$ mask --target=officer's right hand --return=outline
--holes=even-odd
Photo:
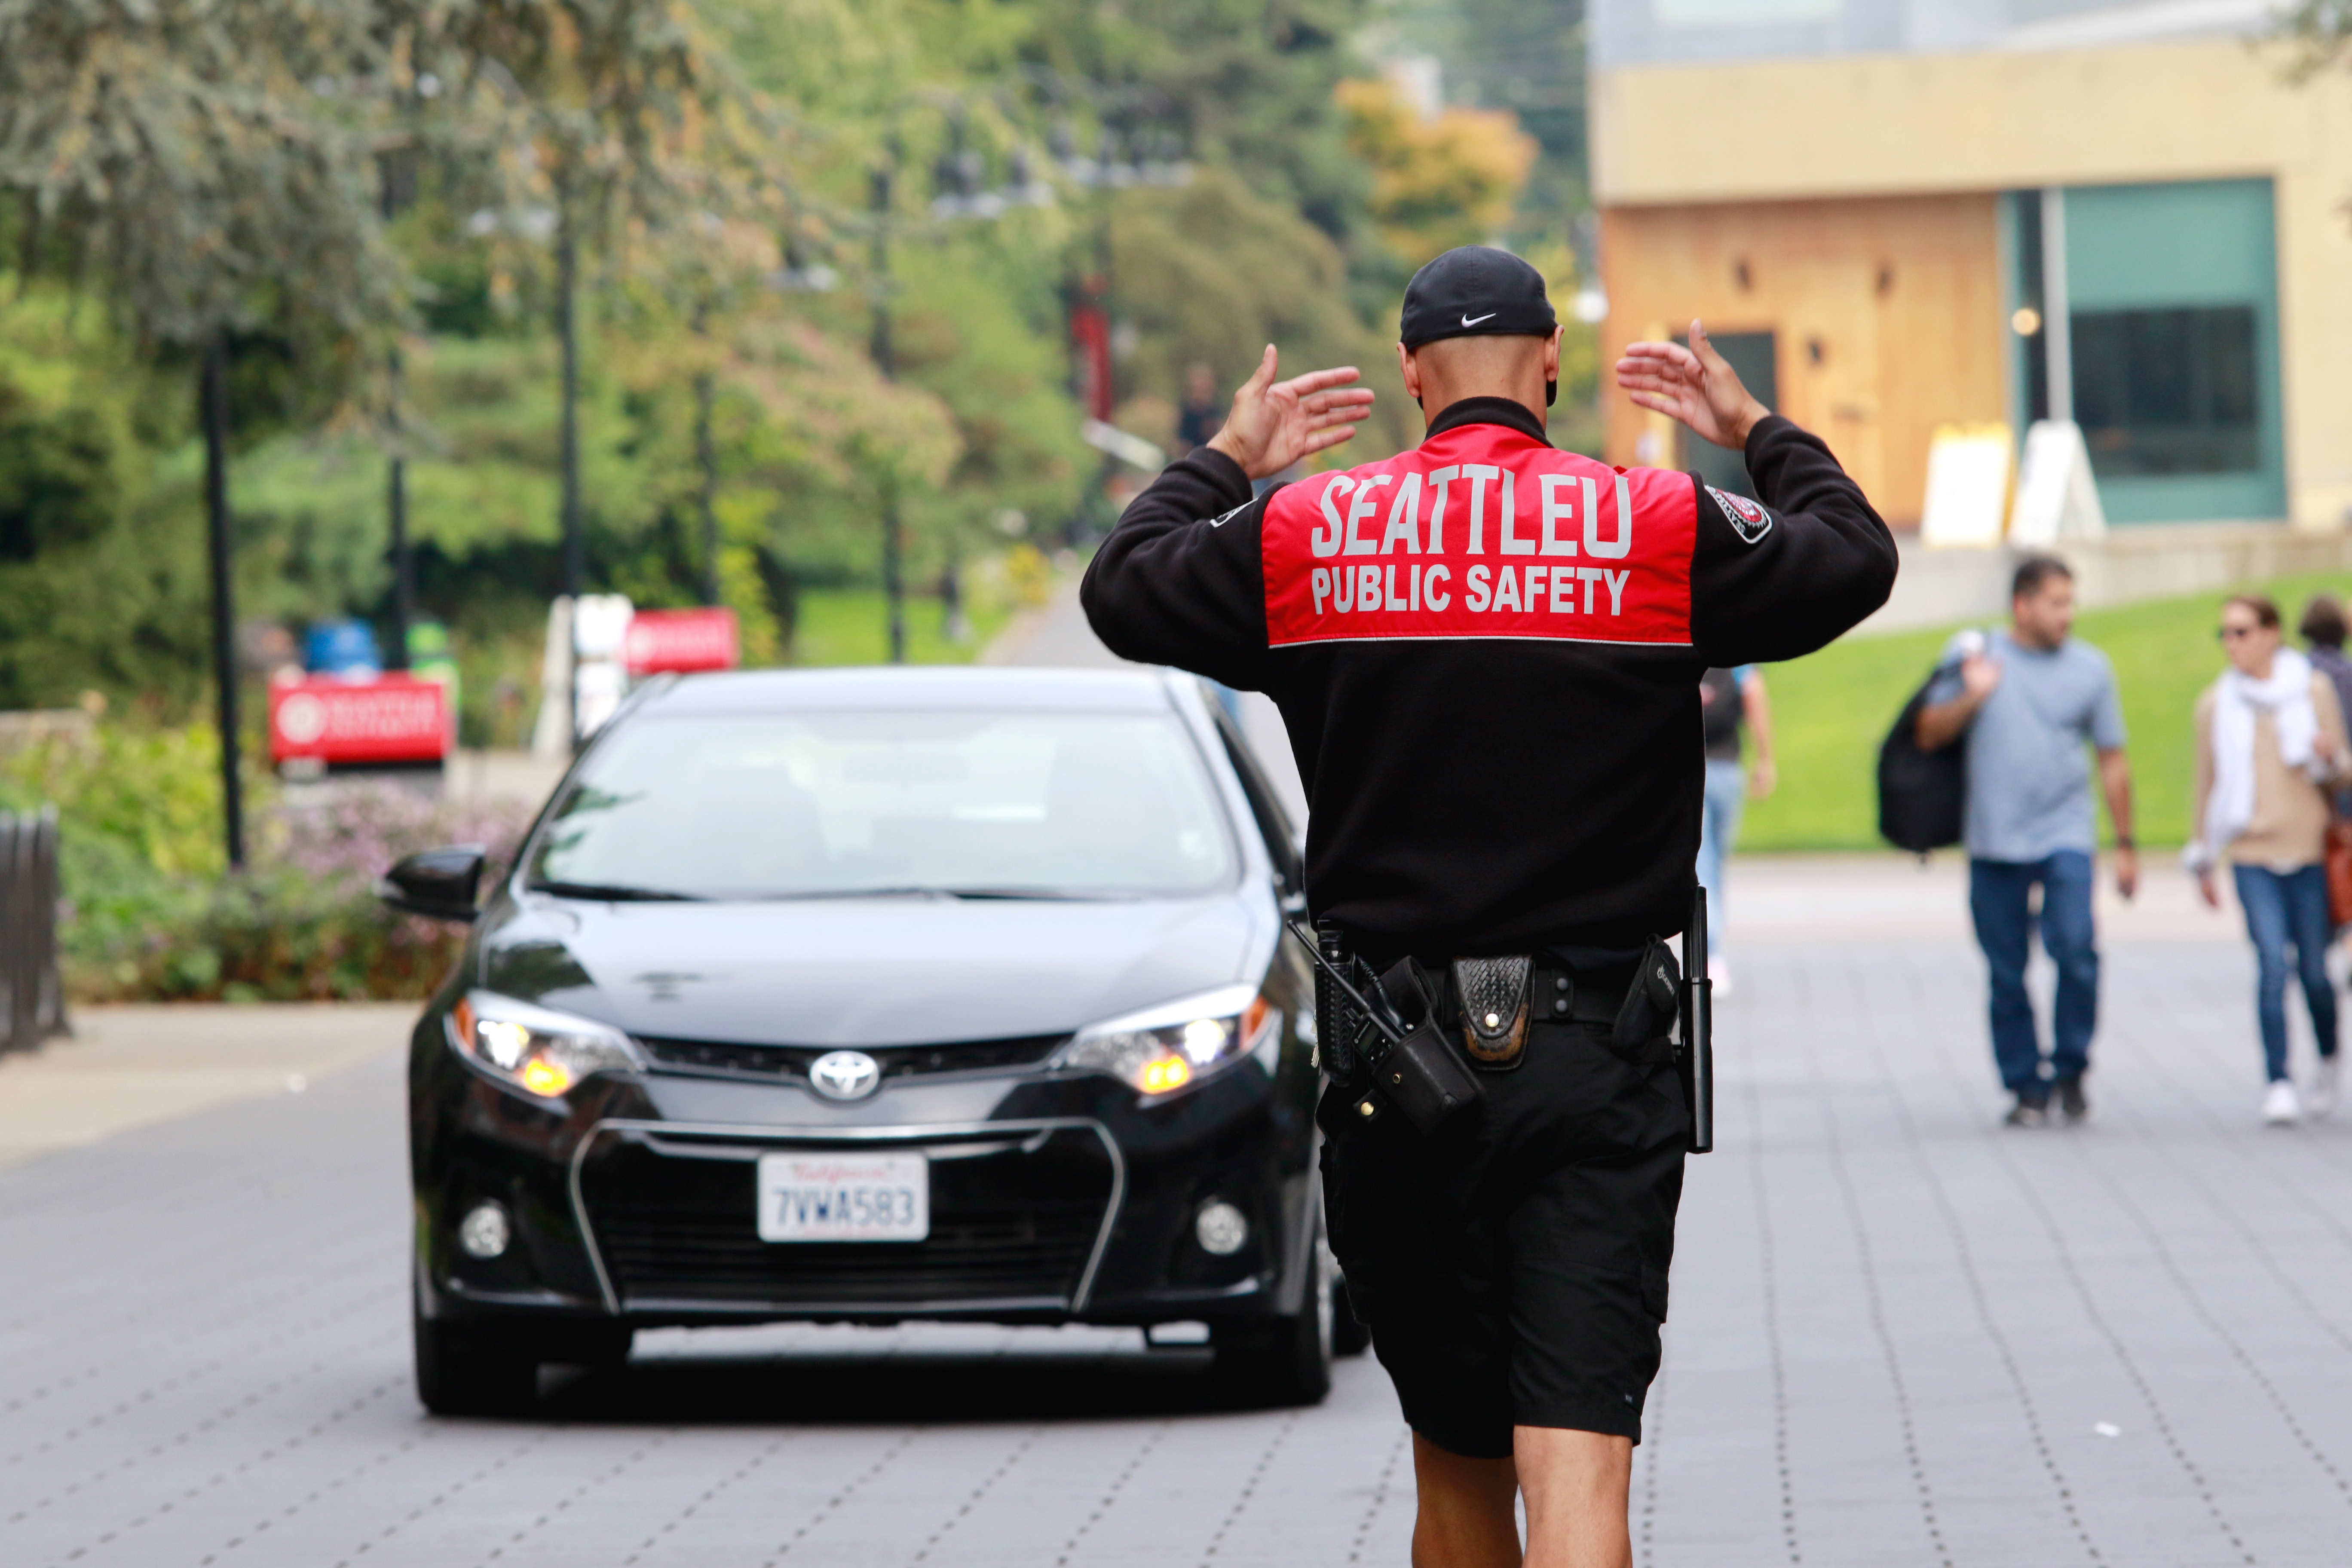
[[[1375,394],[1369,388],[1339,389],[1358,379],[1359,371],[1352,366],[1326,369],[1278,383],[1274,380],[1278,357],[1275,346],[1268,344],[1255,373],[1236,393],[1226,424],[1207,445],[1234,459],[1254,481],[1276,474],[1312,454],[1351,439],[1354,423],[1368,417]]]

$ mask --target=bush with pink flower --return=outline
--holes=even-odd
[[[242,875],[227,875],[220,843],[216,746],[208,730],[101,726],[94,737],[50,739],[0,761],[0,808],[26,808],[54,801],[60,810],[61,947],[68,989],[77,1000],[410,998],[427,994],[457,955],[462,931],[388,910],[373,897],[373,881],[400,856],[444,843],[483,843],[495,867],[509,863],[531,815],[526,802],[448,801],[406,783],[340,780],[288,792],[265,773],[250,779],[250,864]]]

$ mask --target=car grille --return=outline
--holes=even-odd
[[[1115,1185],[1108,1156],[1092,1131],[1063,1128],[1044,1135],[1013,1135],[998,1152],[933,1160],[930,1236],[920,1243],[771,1244],[757,1237],[753,1158],[760,1150],[710,1142],[686,1154],[675,1140],[619,1139],[604,1146],[582,1167],[582,1192],[605,1269],[625,1310],[761,1308],[797,1313],[1013,1303],[1030,1310],[1055,1310],[1076,1302]]]
[[[805,1079],[810,1064],[835,1047],[826,1047],[773,1046],[636,1037],[651,1064],[658,1069],[769,1081]],[[1042,1061],[1070,1037],[1051,1035],[931,1045],[862,1048],[877,1062],[884,1079],[995,1069],[1032,1065]]]

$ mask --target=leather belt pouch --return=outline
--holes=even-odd
[[[1679,968],[1670,946],[1654,935],[1645,946],[1612,1026],[1612,1042],[1619,1050],[1630,1052],[1667,1036],[1676,1016],[1681,980]]]
[[[1463,1044],[1474,1065],[1489,1071],[1507,1070],[1519,1065],[1526,1047],[1530,1007],[1528,988],[1534,963],[1529,955],[1454,959],[1450,966],[1454,995],[1459,1009]]]

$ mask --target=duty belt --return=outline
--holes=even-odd
[[[1693,966],[1685,977],[1671,946],[1654,934],[1639,952],[1566,949],[1528,955],[1400,961],[1380,973],[1349,950],[1346,933],[1336,921],[1320,921],[1312,935],[1295,923],[1287,927],[1317,968],[1318,1066],[1332,1081],[1318,1116],[1341,1104],[1366,1120],[1379,1115],[1383,1100],[1401,1110],[1424,1135],[1433,1134],[1483,1098],[1474,1071],[1507,1072],[1522,1063],[1535,1023],[1608,1023],[1610,1047],[1627,1060],[1676,1065],[1690,1110],[1692,1152],[1713,1148],[1712,1016],[1704,890],[1696,891],[1685,941]]]

